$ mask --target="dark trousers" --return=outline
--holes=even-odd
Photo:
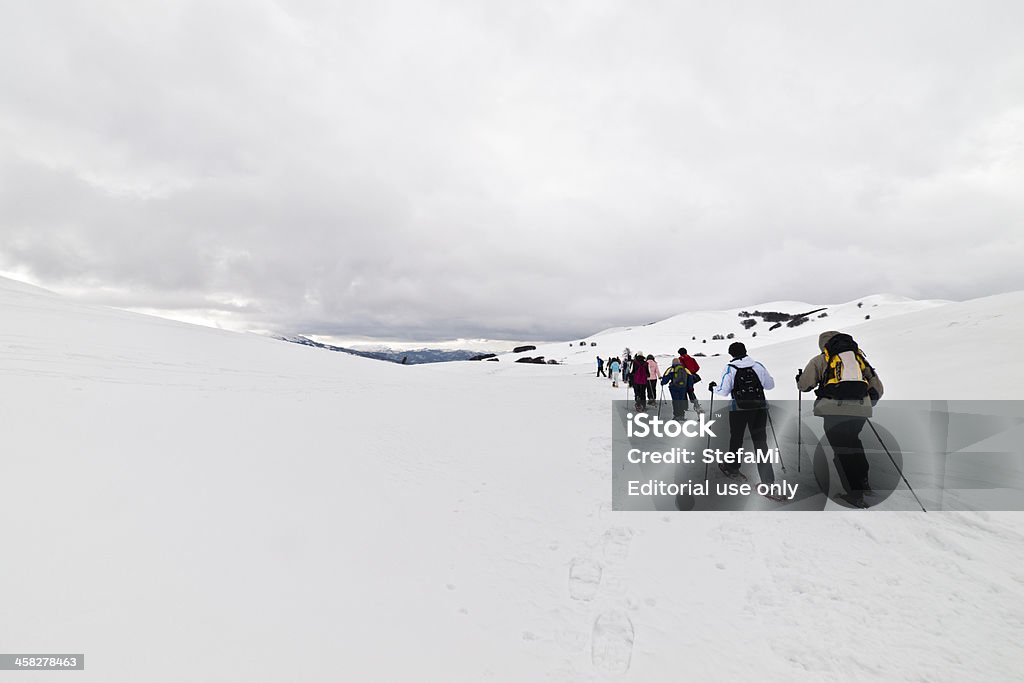
[[[673,418],[675,420],[685,420],[685,414],[689,407],[687,399],[678,399],[672,398]]]
[[[598,366],[597,371],[597,376],[600,377],[606,377],[603,367],[604,366]]]
[[[654,402],[657,398],[657,379],[652,379],[648,381],[648,397],[649,401]]]
[[[824,427],[825,435],[835,455],[835,463],[843,486],[848,493],[869,489],[868,478],[869,465],[859,436],[866,423],[866,418],[845,416],[824,416]]]
[[[636,408],[639,409],[646,407],[646,392],[647,388],[644,383],[634,383],[633,386]]]
[[[735,453],[741,449],[743,444],[745,431],[749,429],[755,452],[758,448],[767,454],[768,448],[766,430],[768,416],[767,409],[758,409],[754,410],[732,410],[729,414],[730,436],[730,443],[729,450]],[[775,481],[772,463],[758,463],[759,475],[762,483],[771,484]],[[738,471],[741,467],[737,464],[725,466],[733,471]]]

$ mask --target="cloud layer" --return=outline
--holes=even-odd
[[[1024,288],[1021,266],[1024,205],[1024,5],[1017,3],[861,3],[841,8],[820,3],[430,2],[141,2],[6,4],[0,24],[0,268],[96,301],[250,328],[309,334],[428,338],[477,337],[562,338],[617,324],[644,322],[690,309],[735,306],[772,299],[845,300],[880,290],[927,298],[963,298]]]

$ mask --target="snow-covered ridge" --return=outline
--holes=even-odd
[[[685,347],[691,355],[711,357],[725,354],[728,345],[734,341],[742,341],[751,350],[790,340],[814,337],[828,329],[849,329],[910,313],[944,307],[952,302],[941,300],[915,300],[891,294],[877,294],[838,304],[818,304],[795,301],[774,301],[721,311],[698,311],[683,313],[646,325],[610,328],[578,340],[539,345],[536,350],[521,354],[508,354],[510,361],[521,355],[542,356],[567,364],[592,364],[596,356],[619,356],[625,347],[659,357],[674,356],[678,348]]]

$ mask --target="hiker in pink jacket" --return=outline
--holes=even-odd
[[[657,397],[657,382],[660,374],[658,365],[653,355],[648,355],[646,361],[648,368],[648,401],[653,403]]]

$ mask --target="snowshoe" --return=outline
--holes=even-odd
[[[728,477],[734,479],[739,479],[743,481],[748,481],[747,477],[738,470],[731,470],[727,468],[725,464],[719,464],[718,466],[721,471]]]
[[[837,496],[837,498],[842,500],[854,507],[862,509],[866,509],[870,506],[865,501],[862,495],[845,493]]]

